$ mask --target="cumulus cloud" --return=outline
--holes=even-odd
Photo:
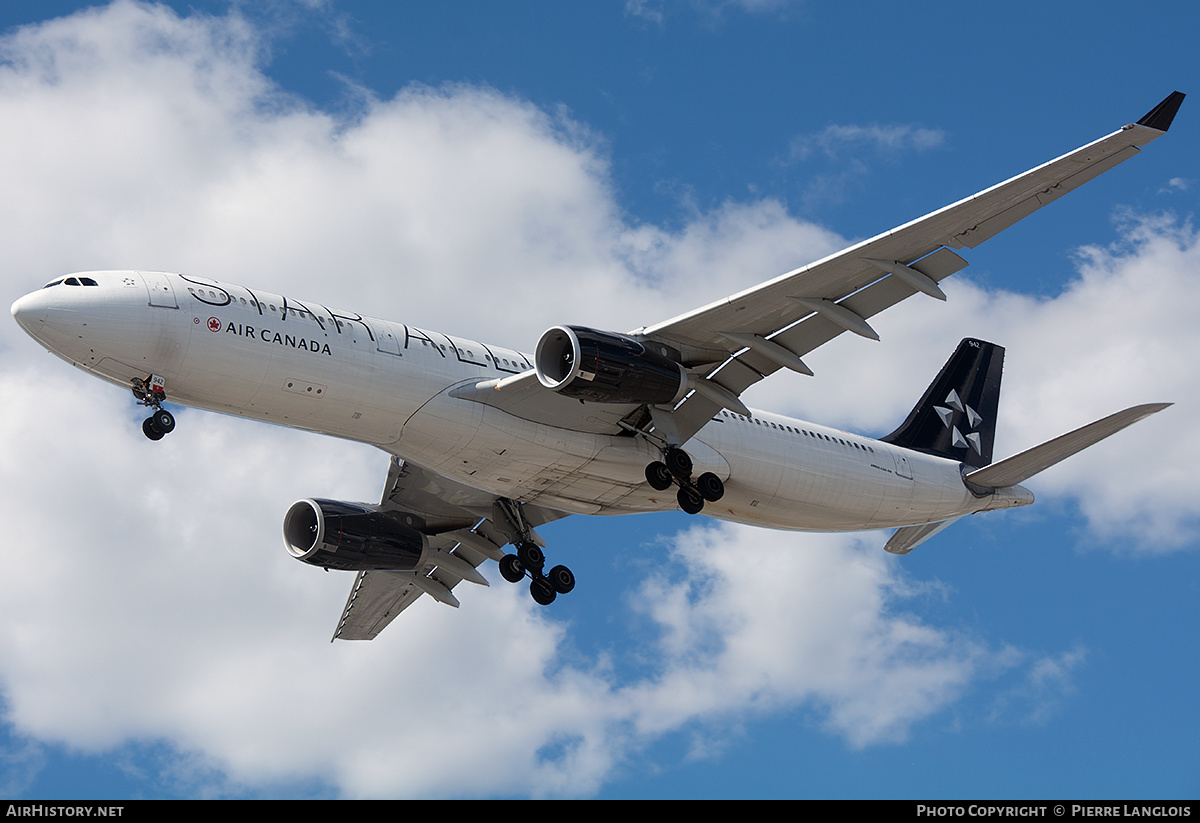
[[[646,723],[669,729],[692,717],[728,723],[731,705],[763,713],[810,701],[821,708],[826,726],[857,746],[904,739],[912,723],[951,701],[971,678],[979,659],[990,653],[971,640],[927,625],[900,607],[920,589],[909,585],[879,548],[879,538],[787,534],[731,525],[693,529],[678,536],[674,558],[688,570],[683,583],[657,575],[644,584],[637,599],[659,630],[665,672],[630,691]]]
[[[278,517],[294,499],[318,493],[350,500],[376,500],[387,460],[378,452],[307,434],[184,410],[173,436],[151,445],[129,397],[41,353],[10,323],[0,328],[0,420],[13,436],[0,443],[10,555],[0,582],[0,660],[5,720],[18,735],[93,753],[149,741],[168,751],[156,768],[190,792],[305,785],[346,796],[571,795],[593,793],[635,753],[665,734],[728,729],[729,719],[809,705],[830,733],[857,747],[897,740],[956,700],[995,652],[984,641],[924,622],[905,608],[920,592],[879,549],[879,537],[782,535],[731,526],[703,526],[674,537],[670,572],[650,577],[621,613],[651,629],[626,655],[586,655],[573,648],[568,627],[505,584],[467,593],[460,612],[422,601],[372,644],[327,643],[350,581],[292,562],[279,547]],[[631,223],[613,199],[602,142],[576,122],[489,89],[412,87],[336,118],[280,91],[261,73],[262,35],[237,16],[181,18],[163,7],[123,2],[16,32],[0,42],[0,171],[0,261],[10,299],[67,270],[110,267],[180,270],[318,299],[479,339],[531,347],[541,329],[565,321],[624,330],[671,316],[838,249],[844,239],[792,217],[778,202],[729,203],[675,230]],[[1169,290],[1196,268],[1196,238],[1189,228],[1154,221],[1131,224],[1124,247],[1086,251],[1077,284],[1048,302],[955,284],[950,315],[897,311],[879,324],[889,345],[860,360],[855,342],[813,360],[834,375],[865,369],[875,391],[854,383],[780,404],[875,428],[896,417],[967,325],[971,334],[1012,331],[1009,374],[1030,373],[1012,389],[1005,442],[1041,437],[1046,428],[1085,422],[1128,386],[1186,400],[1177,368],[1147,368],[1141,334],[1166,351],[1186,333],[1163,321],[1189,315],[1189,299]],[[1131,502],[1105,498],[1119,486],[1093,465],[1051,487],[1080,498],[1099,529],[1135,528],[1151,495],[1170,492],[1182,512],[1195,512],[1189,485],[1168,489],[1199,438],[1182,418],[1173,432],[1185,453],[1160,464],[1131,442],[1116,460],[1161,477]],[[1039,372],[1038,347],[1060,347],[1078,372]],[[1121,315],[1101,341],[1082,338],[1099,313]],[[36,749],[5,755],[36,767]]]

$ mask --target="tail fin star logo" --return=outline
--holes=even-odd
[[[945,400],[945,406],[934,406],[935,410],[945,426],[951,430],[952,446],[959,448],[967,448],[968,446],[978,454],[982,454],[981,435],[977,430],[983,421],[982,417],[971,407],[962,401],[956,390],[952,390]],[[964,436],[959,427],[964,421],[968,433]]]

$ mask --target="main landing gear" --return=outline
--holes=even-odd
[[[701,512],[706,502],[715,502],[721,499],[724,493],[723,483],[718,476],[711,472],[703,473],[693,481],[691,477],[693,466],[690,456],[682,449],[676,446],[669,446],[663,449],[663,460],[648,464],[645,471],[647,482],[656,490],[665,491],[674,483],[678,484],[677,500],[681,509],[688,514],[697,514]]]
[[[552,603],[559,594],[568,594],[575,586],[575,576],[566,565],[557,565],[551,568],[548,573],[543,571],[546,561],[544,552],[534,541],[533,531],[524,518],[519,505],[513,500],[499,499],[506,519],[520,537],[514,541],[517,553],[504,555],[499,562],[500,573],[509,583],[520,583],[527,575],[530,579],[530,594],[537,603],[544,606]]]
[[[142,429],[145,436],[152,441],[159,440],[175,428],[175,420],[172,414],[162,407],[165,397],[165,393],[161,379],[152,376],[146,380],[138,378],[133,379],[132,391],[139,404],[153,408],[153,413],[142,423]]]
[[[558,594],[566,594],[572,591],[575,585],[575,577],[566,565],[557,565],[551,568],[548,573],[543,573],[545,555],[536,544],[523,542],[516,545],[517,553],[506,555],[500,560],[499,565],[502,576],[508,581],[514,583],[522,581],[527,574],[531,577],[530,594],[539,605],[548,605],[553,602]]]

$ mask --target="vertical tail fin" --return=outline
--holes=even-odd
[[[979,469],[991,464],[1004,355],[1003,347],[979,340],[967,338],[963,340],[901,426],[880,440],[899,446],[955,460]]]

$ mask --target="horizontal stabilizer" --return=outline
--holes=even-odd
[[[907,554],[914,548],[929,539],[957,521],[961,517],[956,517],[947,520],[921,525],[902,527],[895,532],[885,546],[885,550],[894,554]]]
[[[969,485],[990,489],[997,489],[1016,485],[1086,448],[1091,446],[1130,425],[1168,407],[1171,403],[1157,403],[1133,407],[1092,423],[995,464],[974,471],[966,475],[965,479]]]

